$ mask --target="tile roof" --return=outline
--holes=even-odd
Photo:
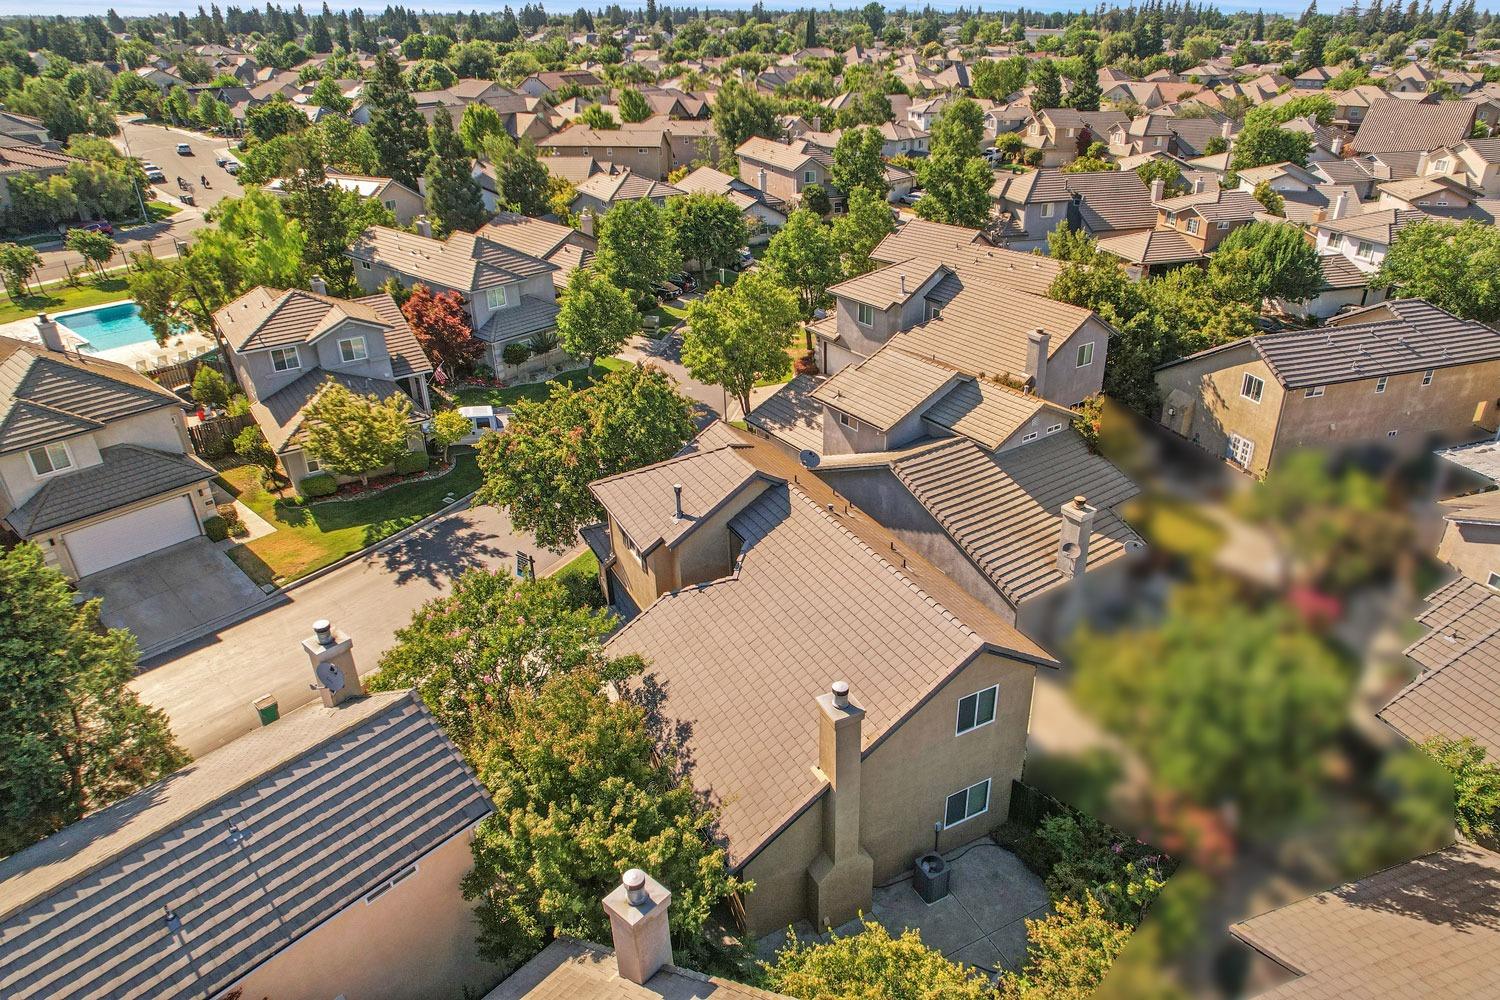
[[[568,127],[539,141],[537,145],[541,148],[570,148],[660,147],[666,139],[666,130],[659,125],[623,124],[617,129],[597,130],[574,123]]]
[[[259,350],[282,345],[305,343],[315,339],[341,323],[351,320],[381,327],[385,324],[374,309],[360,303],[297,289],[285,290],[258,286],[214,312],[214,320],[235,351]]]
[[[1496,482],[1500,482],[1500,441],[1492,439],[1483,441],[1436,450],[1435,454],[1456,465]]]
[[[1340,253],[1319,255],[1319,263],[1324,288],[1333,290],[1366,287],[1371,276],[1360,270],[1344,255]]]
[[[798,375],[753,409],[747,418],[747,423],[783,442],[796,451],[809,450],[820,453],[823,448],[823,432],[824,406],[812,395],[823,379],[809,375]]]
[[[549,260],[562,246],[581,240],[594,242],[570,226],[509,212],[503,212],[494,216],[489,223],[479,229],[475,235],[541,260]]]
[[[106,426],[110,422],[167,406],[181,405],[177,397],[147,377],[123,365],[84,354],[55,352],[14,338],[0,337],[0,453],[22,450]]]
[[[300,446],[306,437],[304,412],[329,381],[336,382],[352,392],[362,396],[374,395],[380,400],[406,395],[393,381],[314,368],[269,396],[251,405],[251,411],[273,451],[279,453],[291,446]],[[426,414],[413,404],[412,420],[424,419]]]
[[[23,538],[175,490],[205,482],[217,474],[194,456],[172,453],[133,444],[120,444],[100,449],[100,463],[48,479],[39,490],[4,518]]]
[[[1469,843],[1458,844],[1232,925],[1231,934],[1301,977],[1258,995],[1261,1000],[1340,1000],[1354,996],[1371,1000],[1404,1000],[1416,997],[1494,997],[1496,968],[1500,965],[1500,856]]]
[[[568,938],[558,938],[488,994],[483,1000],[786,1000],[780,995],[675,966],[664,967],[642,986],[620,977],[613,951],[597,945]]]
[[[527,295],[521,295],[518,305],[495,311],[475,335],[485,342],[498,343],[515,339],[554,327],[561,304],[556,300]]]
[[[101,997],[150,997],[167,1000],[212,996],[441,844],[463,833],[492,810],[487,795],[428,713],[409,691],[367,696],[334,709],[312,705],[212,752],[171,775],[0,862],[0,993],[15,1000],[90,1000]],[[181,923],[169,928],[164,911]]]
[[[930,257],[914,257],[843,281],[829,289],[838,296],[845,297],[885,310],[911,299],[943,266],[942,260]]]
[[[832,162],[832,156],[821,147],[801,139],[794,139],[782,142],[758,136],[751,136],[734,151],[737,157],[768,165],[782,171],[797,171],[809,159],[830,167]]]
[[[887,346],[856,364],[845,367],[822,383],[811,393],[814,399],[888,432],[904,419],[917,411],[963,376],[950,368],[927,361]]]
[[[1155,229],[1104,238],[1098,241],[1098,248],[1131,263],[1145,265],[1187,262],[1201,260],[1205,255],[1183,235],[1174,229]]]
[[[1061,432],[992,456],[969,441],[957,439],[892,463],[893,473],[1014,606],[1065,582],[1057,566],[1062,504],[1082,494],[1098,509],[1088,554],[1089,570],[1145,545],[1113,509],[1139,492],[1139,488],[1108,461],[1091,453],[1066,423]]]
[[[1004,174],[991,191],[1007,200],[1024,204],[1067,201],[1077,194],[1079,223],[1095,234],[1132,229],[1153,228],[1157,212],[1151,201],[1149,188],[1134,172],[1102,171],[1067,173],[1055,168],[1045,168],[1022,174]]]
[[[601,173],[593,175],[575,186],[578,194],[592,197],[607,204],[640,199],[663,199],[681,195],[686,193],[676,187],[633,172],[628,167],[615,173]]]
[[[1252,342],[1279,382],[1289,389],[1500,359],[1500,332],[1475,321],[1461,319],[1421,299],[1397,299],[1339,317],[1338,321],[1312,330],[1283,332],[1254,336]],[[1366,315],[1377,317],[1360,321]]]
[[[1220,189],[1189,194],[1167,199],[1157,203],[1157,207],[1170,212],[1191,212],[1210,222],[1225,221],[1243,221],[1253,218],[1263,207],[1250,191]]]
[[[1429,631],[1411,645],[1403,652],[1426,672],[1444,668],[1500,634],[1500,593],[1465,577],[1459,577],[1427,597],[1427,606],[1415,620]]]
[[[1432,218],[1427,213],[1413,209],[1389,209],[1355,215],[1337,220],[1317,221],[1313,223],[1314,228],[1367,240],[1389,246],[1399,232],[1407,226]]]
[[[986,244],[979,230],[913,218],[901,223],[897,229],[883,238],[871,254],[872,260],[890,263],[921,255],[940,255],[957,247]]]
[[[1359,153],[1420,152],[1451,145],[1465,139],[1473,129],[1476,107],[1473,103],[1453,101],[1434,104],[1416,103],[1399,100],[1383,100],[1373,104],[1356,132],[1352,145]]]
[[[350,249],[351,257],[380,264],[398,273],[465,293],[497,286],[554,270],[555,265],[480,235],[456,231],[444,241],[376,225],[362,232]]]
[[[0,144],[0,176],[12,175],[40,171],[55,173],[65,170],[70,164],[82,161],[63,153],[25,142]]]
[[[923,418],[933,424],[974,441],[987,450],[994,451],[1022,426],[1042,410],[1053,411],[1062,424],[1070,423],[1072,412],[1038,396],[1022,392],[991,380],[966,377],[923,412]]]

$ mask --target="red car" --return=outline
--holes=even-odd
[[[106,220],[98,220],[68,227],[71,229],[80,229],[86,231],[101,232],[107,235],[113,235],[113,228],[111,223]]]

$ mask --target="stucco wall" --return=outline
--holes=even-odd
[[[1500,526],[1447,522],[1436,556],[1467,577],[1481,583],[1487,583],[1491,573],[1500,573]]]
[[[1225,350],[1180,363],[1157,373],[1156,378],[1163,405],[1162,423],[1216,456],[1225,457],[1230,433],[1236,433],[1254,442],[1254,451],[1248,472],[1262,477],[1269,466],[1276,441],[1277,420],[1286,394],[1248,342]],[[1242,378],[1247,371],[1262,379],[1264,386],[1261,401],[1257,404],[1241,397]],[[1172,404],[1168,397],[1175,388],[1192,398],[1188,413],[1167,414],[1166,409]]]
[[[189,453],[189,446],[181,413],[176,406],[168,405],[155,410],[117,420],[96,431],[66,439],[65,443],[73,461],[72,470],[53,477],[37,478],[24,451],[0,455],[0,480],[5,485],[0,500],[0,517],[21,505],[50,480],[99,463],[101,448],[124,443],[136,444],[175,454]]]
[[[1066,406],[1073,406],[1101,390],[1105,363],[1108,351],[1108,329],[1098,320],[1090,318],[1052,353],[1049,359],[1043,397]],[[1077,367],[1077,354],[1080,346],[1092,342],[1094,346],[1092,363],[1082,368]]]

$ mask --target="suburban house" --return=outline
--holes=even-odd
[[[1177,232],[1203,256],[1210,255],[1230,232],[1254,220],[1264,209],[1251,193],[1239,190],[1203,190],[1200,184],[1197,191],[1171,198],[1157,199],[1156,204],[1158,214],[1157,227]]]
[[[70,165],[79,161],[65,153],[25,140],[8,138],[0,141],[0,214],[11,209],[10,178],[20,175],[28,175],[40,179],[65,173]]]
[[[1372,274],[1377,271],[1399,232],[1408,225],[1431,218],[1420,210],[1385,209],[1343,217],[1336,213],[1332,217],[1311,223],[1309,229],[1315,235],[1316,248],[1320,254],[1340,254],[1363,273]]]
[[[929,151],[930,131],[907,121],[882,122],[878,127],[883,139],[882,155],[888,158],[900,155],[917,156],[925,155]]]
[[[1351,146],[1361,154],[1408,153],[1415,154],[1456,144],[1469,138],[1473,128],[1476,114],[1475,105],[1469,102],[1452,101],[1429,104],[1396,99],[1374,103],[1360,124]]]
[[[1441,147],[1425,153],[1425,158],[1419,159],[1418,177],[1446,177],[1455,181],[1467,190],[1489,197],[1500,196],[1500,138],[1467,139],[1448,147]]]
[[[666,129],[659,124],[625,124],[616,129],[595,130],[576,123],[539,141],[536,146],[543,155],[567,157],[591,157],[625,167],[644,177],[664,180],[673,167],[673,153]]]
[[[192,761],[182,769],[0,862],[0,991],[13,1000],[90,1000],[101,997],[383,997],[399,1000],[482,993],[496,983],[496,969],[476,954],[477,921],[459,885],[472,866],[470,845],[475,827],[493,808],[487,794],[421,701],[409,690],[364,696],[352,655],[352,640],[322,621],[303,643],[323,699]]]
[[[803,139],[793,139],[782,142],[753,135],[735,150],[740,164],[740,178],[755,190],[788,205],[799,205],[802,189],[809,184],[819,184],[832,199],[836,193],[831,185],[832,155],[829,150]]]
[[[9,532],[40,547],[46,562],[74,580],[203,534],[202,522],[217,513],[209,485],[216,473],[193,455],[183,420],[181,400],[145,376],[125,366],[67,349],[58,325],[43,314],[36,321],[40,344],[0,336],[0,513]]]
[[[1437,551],[1437,557],[1465,576],[1500,593],[1500,491],[1488,489],[1441,501],[1444,530]],[[1462,466],[1473,468],[1470,462],[1478,458],[1484,473],[1492,479],[1500,475],[1500,442],[1491,441],[1439,451],[1440,456]]]
[[[417,425],[432,412],[427,383],[432,367],[398,306],[387,292],[349,300],[298,289],[283,290],[259,286],[216,311],[213,319],[229,345],[230,361],[251,405],[251,412],[293,484],[320,468],[315,457],[305,450],[307,410],[331,381],[359,395],[386,399],[403,394],[412,402],[411,451],[424,450],[426,441]]]
[[[1147,185],[1132,171],[1100,171],[1066,173],[1059,169],[1041,169],[1019,174],[1001,173],[992,189],[1001,217],[991,240],[1017,250],[1046,249],[1047,235],[1063,223],[1099,238],[1152,229],[1156,226],[1157,212]]]
[[[425,202],[421,194],[401,182],[391,178],[343,173],[338,171],[327,170],[327,183],[378,202],[393,213],[398,226],[409,226],[425,212]],[[284,181],[278,177],[266,185],[266,189],[279,196],[285,196]]]
[[[1157,152],[1184,159],[1189,159],[1205,154],[1209,142],[1216,138],[1228,141],[1234,136],[1233,123],[1226,118],[1221,122],[1211,118],[1179,118],[1162,114],[1144,114],[1125,122],[1112,125],[1106,138],[1111,154],[1118,157]]]
[[[349,250],[356,263],[355,276],[363,288],[373,292],[392,277],[408,288],[420,282],[435,291],[456,291],[467,300],[474,334],[488,346],[487,363],[498,372],[503,364],[503,349],[507,343],[523,341],[554,329],[558,309],[554,274],[562,266],[507,244],[508,226],[486,226],[476,233],[454,232],[445,241],[432,238],[425,220],[419,220],[419,228],[427,231],[415,234],[379,226],[366,230]]]
[[[574,270],[590,263],[598,245],[594,237],[573,227],[512,212],[501,212],[492,218],[478,233],[507,247],[552,264],[554,283],[559,290],[565,287]]]
[[[559,90],[572,87],[583,88],[595,88],[604,86],[605,82],[593,73],[585,70],[565,70],[563,71],[546,71],[533,74],[521,81],[518,86],[519,90],[533,97],[542,98],[554,93]]]
[[[1166,427],[1255,476],[1264,476],[1281,455],[1306,446],[1405,455],[1429,449],[1435,440],[1464,441],[1496,428],[1500,408],[1500,334],[1486,325],[1458,318],[1420,299],[1396,299],[1335,317],[1322,327],[1253,336],[1195,354],[1157,368],[1156,379],[1163,403],[1160,419]]]
[[[0,142],[10,143],[17,142],[39,145],[51,145],[51,138],[45,124],[41,119],[9,111],[0,110]]]
[[[679,188],[649,176],[636,174],[628,168],[596,173],[575,186],[576,196],[569,206],[574,213],[588,212],[597,217],[603,214],[616,204],[644,199],[649,200],[659,207],[669,198],[684,193]]]
[[[1049,654],[968,594],[864,512],[855,511],[779,446],[718,422],[674,459],[595,482],[591,487],[609,518],[585,534],[599,558],[607,596],[630,620],[606,645],[610,655],[640,654],[650,666],[619,685],[622,696],[649,699],[692,762],[691,781],[721,811],[717,831],[732,871],[757,883],[737,907],[746,932],[759,937],[805,919],[816,927],[837,926],[871,908],[873,887],[908,871],[915,856],[937,844],[945,850],[977,838],[1008,814],[1011,786],[1023,764],[1034,672],[1056,663]]]
[[[1129,116],[1119,112],[1084,112],[1065,107],[1037,110],[1026,127],[1023,138],[1027,146],[1041,151],[1043,159],[1041,166],[1050,168],[1065,166],[1084,153],[1093,142],[1108,143],[1112,128],[1130,124]]]
[[[787,220],[788,206],[779,199],[755,187],[743,180],[704,165],[694,170],[676,182],[675,187],[685,194],[698,193],[720,195],[728,198],[739,208],[753,232],[781,227]]]

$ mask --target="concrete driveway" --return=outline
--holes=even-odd
[[[137,635],[141,649],[147,652],[192,629],[235,613],[267,599],[265,594],[221,551],[205,537],[200,536],[80,579],[77,588],[87,596],[103,598],[102,620],[107,626],[128,628]]]

